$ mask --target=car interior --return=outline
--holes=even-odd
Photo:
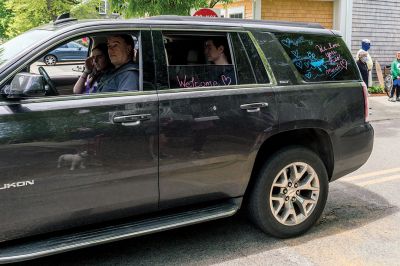
[[[85,36],[67,40],[58,45],[47,50],[38,56],[34,62],[30,64],[27,68],[31,74],[44,74],[45,80],[49,78],[56,88],[58,95],[69,95],[73,94],[72,89],[84,70],[84,63],[86,58],[90,56],[91,49],[101,43],[107,43],[107,36],[110,34],[95,34],[97,35]],[[77,60],[75,59],[58,62],[54,65],[46,65],[43,58],[48,52],[71,42],[76,42],[88,48],[88,53],[84,59]],[[134,47],[134,52],[132,60],[139,65],[139,34],[132,35],[135,44]],[[138,74],[142,76],[142,73]]]
[[[232,57],[231,47],[228,36],[225,34],[211,34],[207,35],[201,34],[192,34],[171,32],[173,33],[164,33],[164,45],[167,58],[170,88],[183,88],[204,87],[224,85],[228,85],[229,84],[220,79],[224,74],[226,79],[230,80],[229,85],[234,85],[236,80]],[[208,61],[205,51],[205,47],[206,41],[214,38],[221,38],[225,40],[224,49],[224,54],[226,55],[229,64],[225,65],[217,65],[212,62]]]

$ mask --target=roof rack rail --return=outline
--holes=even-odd
[[[56,19],[53,23],[54,25],[58,25],[69,22],[73,21],[77,21],[77,19],[76,18],[72,18],[70,17],[70,13],[64,13],[62,14],[56,18]]]
[[[206,17],[188,16],[164,15],[160,15],[162,16],[157,16],[145,18],[143,19],[150,20],[155,20],[176,21],[199,22],[208,22],[231,23],[239,23],[244,25],[249,24],[269,25],[276,26],[283,26],[298,27],[311,28],[324,29],[324,27],[317,23],[313,23],[291,22],[283,21],[261,20],[246,19],[228,18]]]

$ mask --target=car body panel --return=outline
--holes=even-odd
[[[160,132],[163,136],[163,144],[160,144],[160,154],[165,157],[160,163],[160,204],[162,208],[217,199],[242,196],[251,174],[248,167],[254,164],[254,151],[262,138],[271,134],[277,124],[277,108],[271,86],[262,88],[218,89],[212,91],[204,90],[193,92],[188,92],[160,93],[160,105],[169,111],[160,112]],[[251,113],[241,109],[242,104],[268,102],[268,107],[263,108],[258,112]]]
[[[139,51],[142,69],[141,82],[143,91],[92,95],[46,97],[15,100],[4,100],[0,102],[0,193],[4,216],[0,221],[0,241],[4,241],[44,233],[145,214],[155,215],[158,211],[167,212],[178,206],[190,207],[198,203],[207,204],[217,200],[243,197],[258,168],[269,151],[264,149],[264,144],[288,132],[306,129],[319,130],[327,136],[329,145],[319,148],[328,150],[332,157],[330,177],[332,181],[361,166],[369,158],[373,143],[373,129],[364,117],[365,106],[361,79],[336,82],[304,82],[273,33],[278,32],[306,33],[333,37],[333,32],[315,26],[266,24],[257,21],[213,20],[207,21],[196,18],[173,18],[71,22],[60,25],[51,24],[41,28],[55,31],[39,42],[23,51],[0,68],[0,88],[9,83],[16,74],[22,71],[29,72],[28,66],[62,44],[89,34],[141,31],[146,33],[141,37],[144,42]],[[166,56],[161,37],[161,30],[172,31],[226,33],[239,35],[252,33],[251,37],[264,65],[258,65],[250,58],[251,66],[269,74],[269,83],[208,87],[169,89],[167,64],[159,59]],[[68,154],[77,154],[87,152],[83,167],[79,161],[73,168]],[[55,77],[56,83],[67,91],[72,79]],[[256,103],[265,103],[259,111],[249,110],[241,106]],[[276,145],[282,147],[292,142],[284,140]],[[133,117],[143,119],[143,121],[129,120]]]
[[[0,242],[8,239],[86,224],[156,210],[158,205],[158,162],[151,156],[149,148],[149,136],[157,130],[158,112],[157,94],[151,93],[147,95],[100,98],[96,97],[82,97],[78,99],[24,102],[0,107],[1,144],[0,155],[1,172],[0,183],[5,184],[29,180],[34,180],[34,185],[1,190],[2,209],[4,213],[0,222]],[[150,114],[152,118],[138,125],[124,125],[113,122],[113,117],[141,114]],[[88,153],[82,169],[78,163],[73,170],[71,160],[59,160],[67,154],[77,154],[82,152]]]

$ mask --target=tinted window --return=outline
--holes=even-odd
[[[292,64],[287,61],[285,57],[285,51],[276,39],[276,37],[272,34],[267,32],[263,32],[253,31],[252,34],[256,39],[266,58],[268,62],[271,67],[275,77],[279,85],[287,85],[296,84],[297,82],[296,76],[294,74],[292,68]]]
[[[255,75],[258,83],[269,83],[269,79],[263,63],[258,52],[248,34],[249,33],[239,33],[240,37],[247,53],[248,57],[252,63],[254,72]]]
[[[149,31],[142,31],[141,34],[141,45],[142,43],[141,49],[143,65],[143,90],[154,90],[154,75],[155,71],[154,66],[153,49],[152,45],[151,32]],[[135,46],[138,52],[139,48],[139,42],[136,42]],[[136,56],[136,63],[140,63],[138,59],[140,55],[138,53]]]
[[[213,34],[163,33],[163,40],[167,57],[168,79],[170,88],[187,88],[234,85],[237,85],[235,70],[232,60],[229,42],[226,34]],[[222,53],[223,59],[220,61]]]
[[[167,64],[166,60],[165,51],[163,43],[163,37],[161,32],[159,31],[152,31],[153,42],[154,46],[154,55],[156,63],[155,65],[156,71],[156,79],[157,89],[161,90],[169,87]]]
[[[340,37],[328,36],[318,36],[303,34],[276,34],[277,38],[288,55],[296,68],[302,76],[305,81],[313,82],[322,81],[358,80],[358,73],[355,67],[354,61],[344,42]]]
[[[237,34],[232,34],[231,36],[232,40],[232,44],[234,51],[235,61],[237,69],[238,77],[237,75],[238,80],[238,84],[252,84],[256,83],[256,81],[254,73],[247,54],[245,48],[244,48],[240,39]]]
[[[53,32],[45,30],[31,30],[20,35],[6,42],[0,46],[0,66],[4,64],[10,60],[15,56],[21,53],[26,49],[32,45],[50,36]]]

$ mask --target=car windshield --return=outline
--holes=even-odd
[[[32,30],[24,33],[8,41],[0,46],[0,67],[1,67],[14,57],[22,52],[27,48],[33,44],[38,42],[43,39],[51,35],[53,31],[44,30],[40,29],[35,29],[37,30]]]

